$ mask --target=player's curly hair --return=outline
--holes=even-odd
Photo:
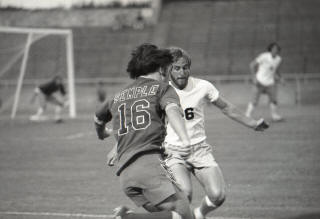
[[[146,43],[139,46],[131,52],[131,59],[128,64],[127,67],[127,71],[132,79],[135,79],[140,76],[149,74],[157,71],[160,67],[165,68],[173,62],[173,58],[168,49],[160,49],[155,45]]]
[[[270,43],[267,47],[267,51],[271,52],[271,51],[273,47],[277,47],[278,51],[281,51],[281,49],[280,45],[276,42],[274,42]]]
[[[175,63],[178,59],[183,58],[185,59],[189,67],[191,67],[191,58],[189,54],[184,50],[181,48],[172,46],[172,47],[167,48],[169,49],[172,56],[173,56],[173,60]]]

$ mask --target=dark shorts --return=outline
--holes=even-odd
[[[277,94],[277,89],[276,85],[266,86],[263,85],[258,82],[257,82],[254,88],[252,100],[252,102],[255,106],[256,105],[258,104],[259,100],[261,94],[266,94],[271,102],[275,104],[277,104],[277,99],[276,92]]]
[[[126,195],[139,207],[149,203],[153,204],[154,206],[160,203],[172,195],[176,193],[176,188],[171,181],[167,176],[166,170],[162,167],[160,163],[160,159],[162,159],[160,154],[154,153],[156,154],[146,154],[141,156],[136,160],[128,166],[121,172],[120,179],[121,186]]]

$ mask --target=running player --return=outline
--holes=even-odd
[[[127,207],[123,206],[116,209],[115,216],[124,219],[151,219],[155,218],[162,219],[192,219],[193,215],[187,198],[172,182],[167,176],[167,172],[160,164],[162,157],[161,147],[164,140],[166,131],[165,126],[165,115],[172,127],[178,134],[183,146],[179,152],[186,156],[190,153],[189,149],[190,141],[187,135],[186,129],[181,115],[179,99],[176,93],[172,87],[162,81],[167,70],[166,69],[172,62],[172,57],[169,50],[158,49],[155,45],[149,44],[143,44],[135,49],[132,53],[131,59],[128,64],[127,69],[130,76],[134,81],[115,95],[113,99],[105,102],[101,108],[95,113],[95,120],[96,132],[101,140],[111,135],[112,131],[106,128],[106,124],[112,120],[113,131],[117,142],[117,174],[120,178],[120,183],[124,192],[137,206],[141,206],[152,213],[143,213],[139,214],[131,212]]]
[[[170,74],[170,83],[177,93],[180,99],[181,106],[183,110],[187,130],[191,143],[191,154],[186,158],[181,156],[177,150],[184,146],[170,123],[167,127],[167,133],[164,145],[167,155],[166,164],[172,171],[179,186],[187,195],[191,202],[192,194],[191,173],[193,173],[205,190],[206,195],[201,203],[200,207],[196,208],[194,212],[196,218],[199,219],[205,218],[205,215],[219,207],[225,201],[225,182],[220,168],[212,154],[212,146],[206,142],[206,137],[204,123],[204,108],[207,102],[212,104],[221,110],[227,116],[245,126],[261,132],[269,126],[262,119],[256,120],[247,117],[221,96],[218,90],[208,81],[190,76],[191,58],[185,51],[179,48],[174,47],[169,49],[174,59]]]
[[[106,99],[107,95],[106,90],[105,91],[104,85],[102,81],[99,81],[97,84],[97,88],[96,92],[97,100],[98,103],[103,103]]]
[[[44,119],[43,114],[46,108],[48,102],[56,106],[55,111],[55,121],[58,123],[62,122],[61,114],[62,108],[66,106],[68,101],[64,101],[59,99],[55,96],[55,93],[60,93],[64,98],[66,94],[66,92],[65,88],[63,84],[62,78],[59,74],[54,77],[49,81],[38,86],[34,89],[34,92],[31,100],[32,104],[37,97],[38,101],[38,108],[36,114],[30,116],[30,120],[34,121],[38,121]]]
[[[277,111],[277,107],[278,103],[277,98],[277,83],[280,79],[279,68],[281,64],[282,59],[279,54],[281,49],[277,43],[272,43],[267,47],[267,51],[261,54],[255,59],[250,63],[250,68],[253,78],[254,87],[253,96],[247,107],[246,114],[249,117],[251,117],[254,110],[258,103],[261,94],[265,94],[269,97],[271,117],[273,121],[280,121],[284,119],[279,115]]]

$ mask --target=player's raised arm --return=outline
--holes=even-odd
[[[262,119],[256,120],[250,117],[245,116],[240,110],[231,103],[222,97],[220,96],[216,101],[212,102],[215,106],[219,108],[225,115],[241,124],[253,129],[257,131],[262,131],[269,127],[269,125]]]

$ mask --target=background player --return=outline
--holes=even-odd
[[[278,103],[277,98],[277,83],[280,79],[279,67],[280,67],[282,59],[279,54],[281,49],[277,43],[271,43],[267,48],[266,52],[262,53],[250,63],[250,68],[252,76],[252,80],[254,85],[253,96],[247,107],[246,114],[249,117],[251,117],[254,110],[258,103],[261,94],[265,94],[269,97],[271,117],[273,121],[280,121],[284,119],[279,115],[277,111],[277,107]]]
[[[97,88],[96,93],[98,103],[103,103],[106,99],[107,98],[107,94],[104,86],[103,81],[99,81],[97,84]]]
[[[33,95],[31,99],[32,104],[36,98],[38,101],[38,108],[36,114],[30,116],[30,120],[34,121],[38,121],[44,119],[43,114],[46,108],[48,102],[56,106],[55,111],[55,121],[58,123],[62,122],[61,113],[63,107],[67,106],[67,101],[62,100],[56,97],[55,95],[56,93],[60,93],[64,98],[66,94],[66,90],[63,84],[62,77],[59,75],[54,76],[51,80],[36,87],[34,91]]]
[[[170,51],[174,58],[170,74],[170,83],[174,88],[179,96],[182,109],[183,109],[185,122],[192,147],[190,156],[186,158],[179,155],[179,151],[175,151],[184,146],[172,127],[170,122],[167,127],[167,133],[164,146],[168,155],[166,163],[173,173],[178,184],[183,191],[187,194],[190,201],[192,197],[191,172],[193,173],[205,190],[206,195],[203,200],[200,207],[195,209],[195,215],[197,219],[204,218],[206,214],[220,206],[225,201],[225,182],[221,171],[212,154],[212,147],[206,141],[206,137],[204,123],[204,109],[207,103],[212,104],[218,108],[227,116],[245,126],[258,131],[262,131],[269,126],[262,119],[256,120],[247,117],[220,95],[218,91],[210,82],[190,76],[191,58],[185,51],[179,48],[171,48]]]
[[[189,153],[189,147],[190,141],[188,137],[180,111],[178,96],[172,87],[161,81],[166,71],[166,67],[172,63],[172,56],[168,50],[162,50],[151,44],[143,44],[133,51],[131,59],[128,64],[127,70],[134,81],[115,95],[113,99],[106,102],[103,105],[96,113],[95,120],[96,130],[99,138],[103,139],[111,134],[110,130],[105,128],[106,123],[113,120],[113,128],[117,142],[117,161],[118,167],[117,174],[120,178],[121,187],[125,193],[137,206],[141,206],[154,213],[135,214],[129,211],[127,207],[123,206],[116,209],[115,215],[123,218],[138,219],[151,219],[155,218],[168,219],[174,219],[178,218],[191,219],[193,216],[186,196],[172,184],[165,170],[160,164],[162,157],[161,147],[165,136],[165,125],[164,118],[167,117],[172,127],[178,134],[181,139],[183,147],[180,152],[185,156]]]

